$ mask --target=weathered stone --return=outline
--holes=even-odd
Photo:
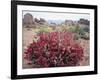
[[[26,27],[32,27],[33,23],[34,25],[34,20],[32,15],[29,13],[28,13],[24,15],[23,21],[23,25]]]

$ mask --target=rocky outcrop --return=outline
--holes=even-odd
[[[23,21],[23,25],[26,27],[32,27],[33,24],[35,24],[33,17],[30,13],[28,13],[24,15]]]
[[[68,26],[72,26],[77,25],[77,22],[72,20],[65,20],[65,24]]]
[[[41,19],[34,18],[34,16],[33,16],[29,13],[28,13],[24,15],[23,22],[23,26],[28,27],[36,27],[36,25],[41,24],[43,25],[48,23],[47,22],[44,18],[39,18]]]
[[[40,18],[40,22],[38,23],[43,24],[47,23],[46,22],[46,20],[42,18]]]
[[[86,19],[81,18],[78,22],[80,24],[89,25],[90,23],[91,22]]]
[[[39,19],[35,18],[34,17],[34,21],[37,23],[41,22],[40,21]]]

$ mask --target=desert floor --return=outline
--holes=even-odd
[[[23,28],[23,44],[22,42],[23,50],[23,54],[26,48],[27,50],[27,46],[29,46],[29,45],[32,41],[33,37],[36,33],[36,29],[34,32],[34,29],[30,28],[31,29],[25,28]],[[89,58],[90,60],[89,55],[89,40],[79,39],[78,41],[80,45],[84,48],[84,57],[83,61],[81,61],[79,65],[84,66],[89,65]],[[31,68],[35,65],[34,64],[32,65],[28,65],[27,63],[28,61],[23,58],[23,68]]]

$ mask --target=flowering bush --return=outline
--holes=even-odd
[[[72,33],[68,32],[53,32],[49,33],[43,33],[39,34],[34,38],[36,39],[32,41],[34,42],[30,44],[27,49],[24,53],[24,57],[27,61],[28,60],[32,61],[32,64],[38,65],[40,67],[56,67],[71,66],[75,66],[82,60],[83,56],[83,49],[79,44],[74,41],[74,35]]]

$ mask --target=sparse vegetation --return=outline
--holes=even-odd
[[[76,21],[74,24],[74,21],[71,20],[69,21],[67,19],[66,23],[62,23],[58,25],[57,23],[55,24],[49,24],[45,19],[41,18],[40,19],[34,18],[33,23],[31,20],[31,25],[29,24],[26,28],[24,24],[23,31],[23,36],[24,46],[22,47],[25,47],[23,53],[24,56],[23,61],[27,60],[32,61],[24,65],[24,68],[29,68],[29,66],[27,67],[25,67],[25,65],[31,65],[32,68],[43,67],[58,67],[69,66],[73,66],[88,65],[89,63],[89,57],[85,56],[85,55],[87,55],[89,56],[89,41],[90,37],[89,32],[89,24],[88,26],[86,25],[90,23],[89,22],[88,20],[81,19],[76,25]],[[87,57],[88,58],[86,62],[85,60],[85,57]],[[70,22],[71,21],[71,24]]]
[[[53,32],[53,29],[52,28],[47,26],[42,26],[44,27],[40,27],[38,32],[39,34],[42,33],[46,33]]]

